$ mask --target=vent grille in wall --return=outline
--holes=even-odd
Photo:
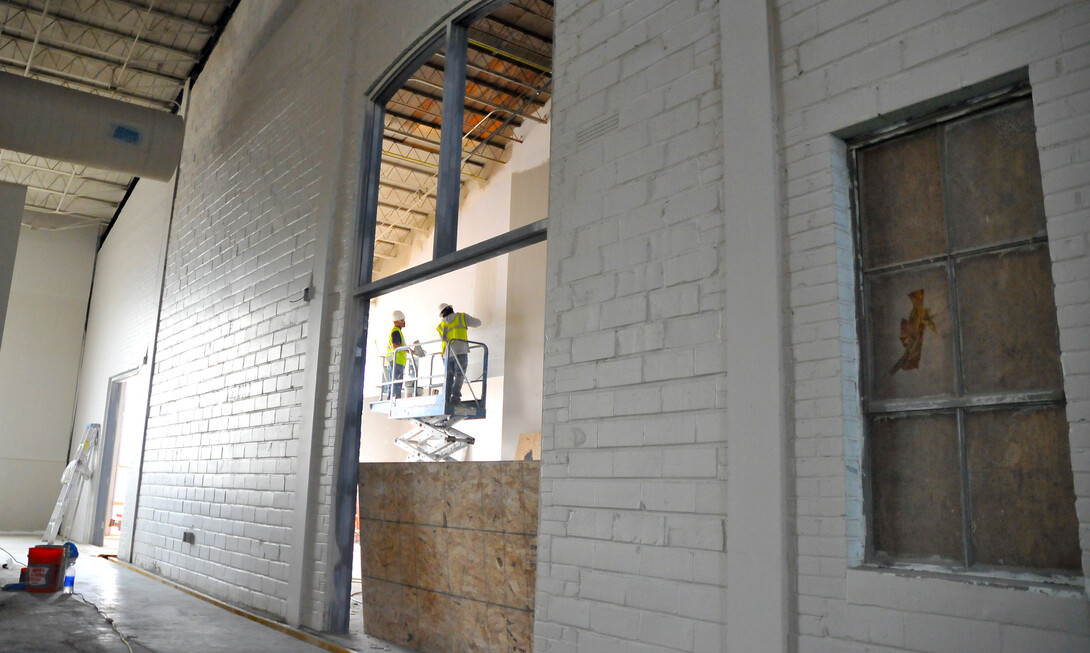
[[[577,134],[577,145],[581,147],[593,140],[615,129],[618,125],[619,119],[617,114],[613,114],[590,124],[581,129]]]

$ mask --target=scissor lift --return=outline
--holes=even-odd
[[[372,412],[386,414],[389,419],[404,420],[416,425],[415,429],[395,439],[395,444],[410,453],[409,460],[440,462],[455,462],[454,454],[475,443],[474,438],[454,427],[461,421],[484,418],[487,387],[487,346],[480,342],[466,341],[469,346],[469,371],[481,371],[477,377],[466,375],[462,390],[464,399],[458,401],[452,400],[446,381],[446,359],[440,352],[433,352],[418,356],[414,350],[417,345],[400,347],[397,351],[406,353],[406,363],[403,378],[398,381],[388,378],[387,356],[382,357],[384,372],[380,400],[369,404]],[[402,387],[402,397],[394,397],[393,388],[399,382]],[[449,364],[458,365],[457,358],[452,358]],[[435,345],[438,341],[423,345]]]

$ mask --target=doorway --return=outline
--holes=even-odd
[[[136,494],[130,491],[135,484],[141,448],[143,416],[138,403],[131,405],[131,409],[127,409],[130,383],[136,376],[138,370],[133,370],[112,378],[109,382],[102,440],[103,444],[100,466],[101,472],[97,490],[91,541],[93,545],[107,549],[107,553],[117,554],[126,518],[136,516],[129,499]]]

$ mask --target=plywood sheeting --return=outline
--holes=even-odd
[[[480,463],[385,463],[360,465],[360,535],[364,630],[367,634],[427,652],[462,651],[466,650],[516,652],[531,650],[536,572],[536,540],[540,465],[536,462],[484,462]]]

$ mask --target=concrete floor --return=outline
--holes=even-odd
[[[0,651],[7,653],[47,653],[77,651],[81,653],[169,653],[181,651],[217,652],[268,651],[291,653],[338,651],[410,653],[407,649],[363,634],[359,606],[354,604],[351,635],[332,636],[309,633],[287,634],[97,555],[104,550],[78,543],[80,554],[75,570],[75,593],[71,595],[0,592]],[[39,535],[0,535],[0,546],[25,565],[28,548],[40,543]],[[18,581],[19,568],[0,569],[0,586]],[[7,554],[0,549],[0,561],[7,561]]]

